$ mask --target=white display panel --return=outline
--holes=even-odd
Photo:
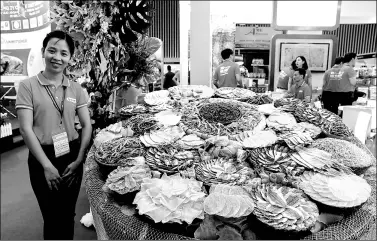
[[[332,30],[336,29],[339,25],[340,13],[341,1],[274,1],[273,16],[273,27],[277,30]]]

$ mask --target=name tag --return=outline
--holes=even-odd
[[[56,158],[64,155],[69,153],[70,151],[67,133],[64,129],[57,132],[53,133],[52,137],[53,141],[54,149]]]
[[[71,102],[75,104],[76,104],[76,99],[68,97],[67,96],[67,101]]]

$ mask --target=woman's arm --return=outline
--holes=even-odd
[[[77,108],[77,113],[82,127],[80,148],[78,156],[76,160],[79,164],[83,161],[85,154],[87,148],[90,142],[91,135],[92,131],[92,128],[89,113],[87,106],[85,106],[78,109]]]
[[[32,128],[33,122],[33,111],[29,109],[17,109],[17,113],[20,124],[20,132],[26,144],[30,151],[33,155],[40,163],[44,169],[47,182],[52,191],[52,187],[58,189],[58,185],[61,180],[61,178],[56,168],[52,164],[44,152]]]

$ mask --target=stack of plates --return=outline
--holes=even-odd
[[[371,188],[369,184],[362,178],[356,175],[349,175],[329,176],[318,173],[310,172],[306,172],[300,177],[302,182],[298,185],[303,191],[313,199],[319,202],[329,206],[343,208],[349,208],[358,206],[367,201],[371,194]]]
[[[156,91],[148,93],[145,95],[144,100],[148,105],[159,105],[168,103],[169,100],[171,100],[169,96],[169,91],[165,90],[159,90],[161,91]]]
[[[284,186],[273,184],[262,184],[249,193],[254,202],[255,206],[254,212],[253,212],[260,221],[279,230],[296,231],[304,231],[308,230],[315,225],[316,220],[319,215],[319,211],[315,203],[310,201],[301,190]]]

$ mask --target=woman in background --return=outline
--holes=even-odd
[[[312,89],[312,75],[307,63],[306,58],[303,56],[300,56],[296,57],[295,61],[293,61],[291,66],[293,70],[296,70],[300,68],[306,70],[306,73],[304,81],[310,88],[311,91]],[[289,76],[288,91],[292,86],[294,84],[292,80],[292,76]]]

